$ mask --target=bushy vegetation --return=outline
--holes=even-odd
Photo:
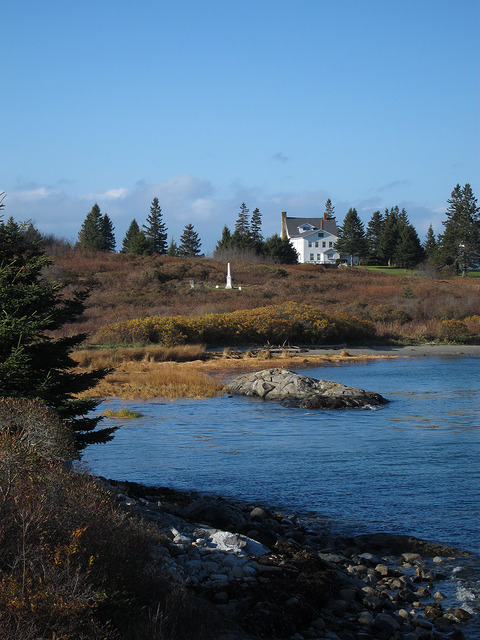
[[[174,640],[204,637],[204,621],[180,584],[174,582],[154,557],[154,549],[164,543],[156,527],[115,507],[111,492],[85,473],[68,471],[62,461],[71,446],[71,433],[62,429],[56,416],[40,404],[27,400],[2,399],[0,403],[0,577],[0,637],[11,640]],[[42,432],[47,436],[44,442],[40,436]]]
[[[92,339],[101,326],[139,318],[220,314],[291,302],[306,303],[332,316],[345,314],[373,322],[377,341],[399,340],[404,341],[443,340],[438,323],[446,319],[461,320],[480,314],[479,279],[446,277],[432,265],[409,271],[392,269],[386,271],[361,268],[330,269],[313,265],[277,265],[267,262],[231,261],[231,270],[234,289],[226,291],[226,263],[208,258],[193,259],[109,254],[67,249],[55,255],[55,277],[61,282],[67,278],[77,283],[93,286],[81,323],[68,325],[55,335],[65,335],[67,331],[88,331]],[[480,336],[477,326],[470,323],[468,341],[478,341]],[[398,313],[384,314],[382,310],[386,305]]]
[[[292,302],[281,305],[272,305],[255,309],[221,314],[207,314],[199,316],[150,317],[126,321],[101,327],[96,336],[96,340],[103,344],[134,343],[157,343],[169,346],[188,343],[202,343],[212,346],[224,345],[275,344],[295,343],[304,344],[330,344],[338,342],[355,342],[368,340],[374,336],[374,326],[368,321],[344,314],[328,315],[311,306]]]

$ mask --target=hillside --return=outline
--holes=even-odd
[[[180,315],[191,316],[231,312],[281,304],[291,301],[310,305],[330,315],[346,314],[375,323],[376,340],[478,342],[480,338],[480,280],[473,278],[455,278],[449,279],[429,277],[425,271],[407,272],[401,275],[360,268],[331,269],[308,265],[281,266],[267,263],[239,261],[230,263],[234,289],[225,290],[227,264],[206,258],[181,258],[140,256],[73,250],[68,250],[52,255],[55,262],[49,275],[57,280],[93,286],[83,323],[68,327],[68,332],[88,332],[90,343],[95,343],[95,335],[102,326],[122,321],[153,316],[163,317]]]

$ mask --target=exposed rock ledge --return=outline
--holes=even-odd
[[[289,407],[312,408],[329,408],[364,407],[368,405],[380,405],[389,402],[379,394],[348,386],[335,382],[311,378],[286,369],[273,368],[250,373],[245,373],[235,378],[228,384],[227,389],[229,393],[261,398],[265,400],[278,401]]]

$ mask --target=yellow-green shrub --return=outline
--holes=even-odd
[[[249,310],[240,310],[229,313],[211,314],[196,316],[151,317],[126,321],[101,327],[95,338],[97,342],[106,344],[148,342],[170,345],[190,343],[201,343],[209,345],[282,344],[286,342],[304,344],[325,344],[338,341],[347,342],[372,338],[375,332],[372,323],[346,314],[329,315],[309,305],[291,302],[280,305],[272,305]]]

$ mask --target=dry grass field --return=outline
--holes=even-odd
[[[408,342],[442,341],[457,342],[478,342],[480,338],[480,278],[431,277],[428,270],[392,274],[361,268],[329,269],[320,266],[300,265],[288,266],[257,262],[233,261],[231,267],[234,289],[225,290],[226,264],[207,258],[188,259],[99,253],[82,250],[68,250],[55,254],[51,274],[58,281],[70,281],[93,287],[83,322],[64,328],[72,333],[87,332],[91,344],[102,326],[123,321],[150,317],[191,316],[226,313],[294,302],[310,305],[329,315],[346,314],[374,323],[376,342],[392,340]]]

